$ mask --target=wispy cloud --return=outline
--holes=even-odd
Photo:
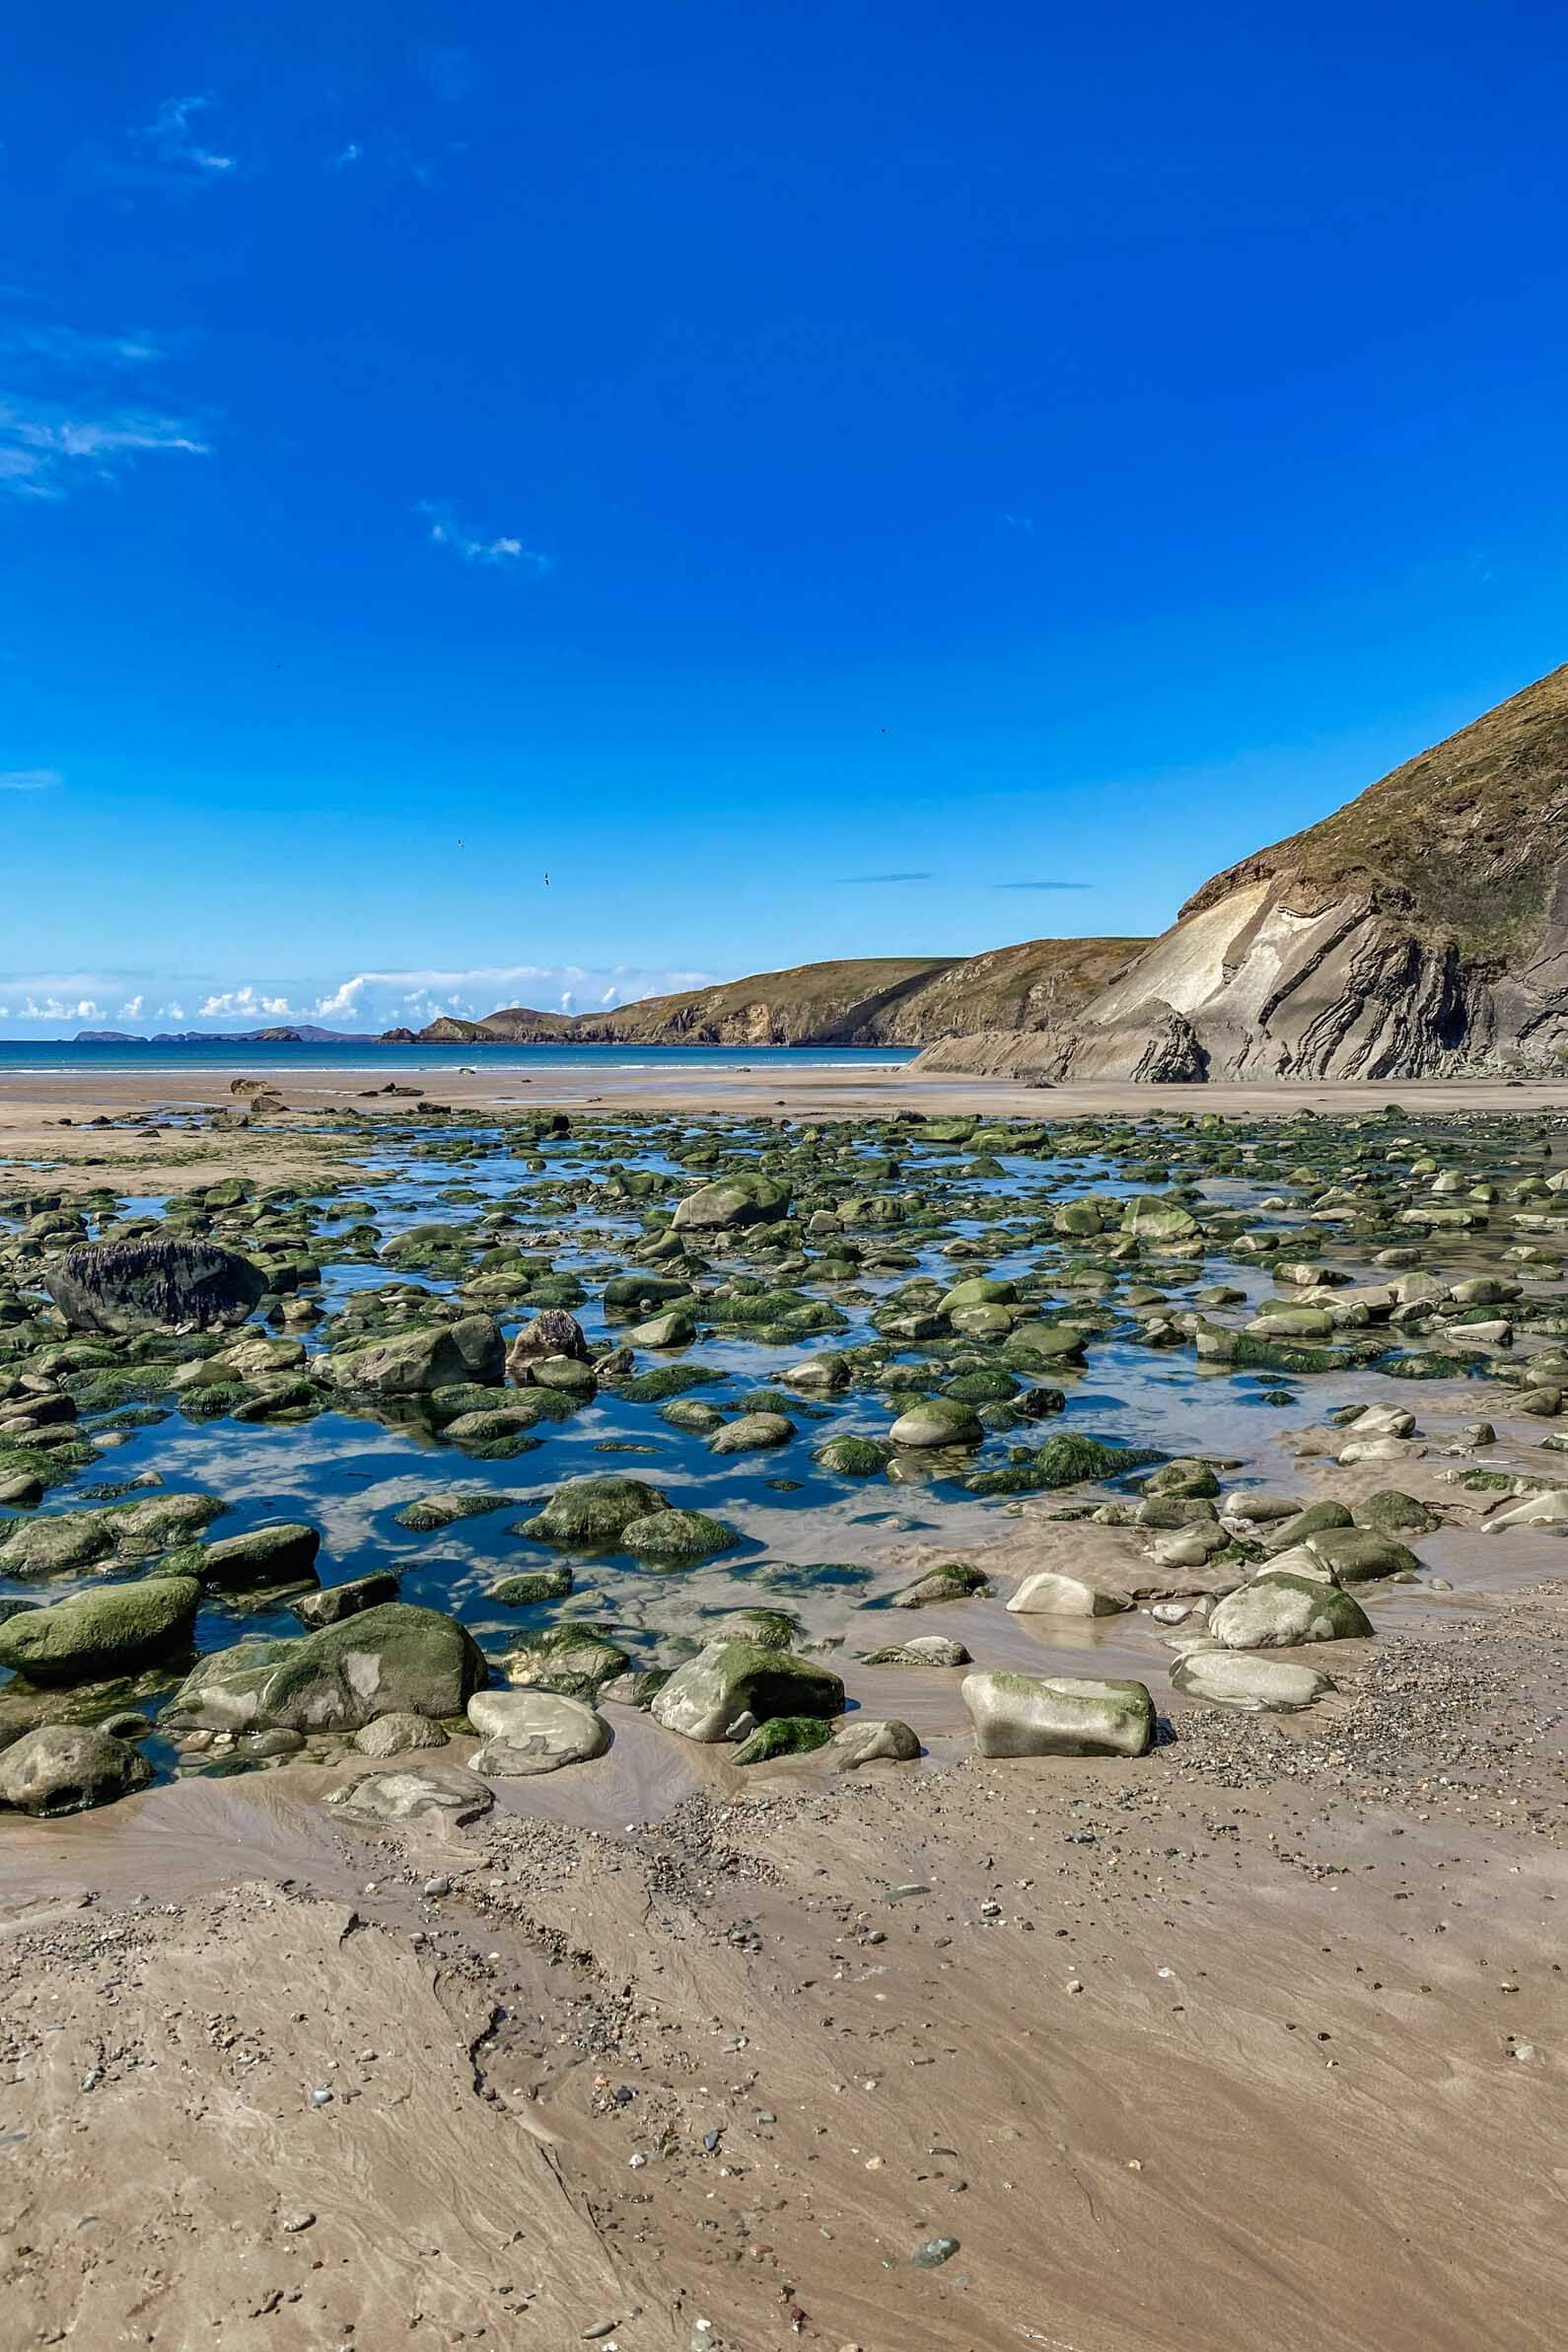
[[[235,159],[201,143],[192,126],[192,118],[205,113],[214,103],[210,94],[199,94],[184,98],[163,101],[152,123],[134,133],[164,162],[189,166],[199,178],[218,178],[235,171]]]
[[[0,771],[0,790],[15,792],[35,792],[47,790],[60,786],[64,780],[60,771],[49,766]]]
[[[891,872],[831,878],[832,883],[838,887],[856,887],[927,883],[933,880],[932,873],[921,871]]]
[[[429,538],[435,544],[452,549],[466,561],[495,566],[517,564],[539,575],[553,568],[550,556],[526,548],[520,538],[507,534],[488,538],[470,533],[459,525],[445,506],[421,500],[414,510],[429,520]]]
[[[1097,886],[1091,883],[1079,881],[1036,880],[997,882],[988,886],[991,890],[1001,891],[1075,891],[1091,890]]]
[[[152,335],[141,330],[112,334],[86,333],[69,325],[18,323],[0,328],[0,353],[68,366],[77,369],[145,365],[164,358],[164,350]]]
[[[334,169],[342,169],[358,162],[362,159],[363,147],[356,141],[349,141],[331,160]]]
[[[151,454],[206,455],[209,446],[188,421],[139,409],[111,408],[97,412],[18,394],[0,394],[0,491],[31,499],[59,500],[82,478],[109,479],[140,457]]]
[[[1013,531],[1026,535],[1033,535],[1035,529],[1034,519],[1027,514],[1004,512],[1001,517],[1003,525]]]

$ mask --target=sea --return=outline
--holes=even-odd
[[[453,1072],[468,1068],[484,1072],[584,1070],[616,1071],[748,1071],[832,1067],[869,1073],[902,1066],[914,1057],[915,1048],[638,1046],[380,1044],[371,1039],[341,1043],[254,1043],[229,1039],[188,1042],[86,1042],[13,1039],[0,1042],[0,1089],[8,1076],[163,1072],[174,1074],[335,1070],[343,1073]]]

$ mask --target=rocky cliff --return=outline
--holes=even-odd
[[[1017,1034],[1070,1020],[1149,944],[1137,939],[1035,940],[967,959],[857,959],[804,965],[574,1017],[522,1008],[503,1009],[477,1021],[444,1016],[418,1033],[389,1032],[384,1041],[441,1044],[546,1043],[692,1044],[726,1046],[919,1045],[983,1030]]]
[[[993,1032],[921,1056],[921,1067],[1085,1078],[1386,1078],[1446,1074],[1511,1062],[1553,1069],[1568,1046],[1568,667],[1563,667],[1384,778],[1334,815],[1218,874],[1187,901],[1176,923],[1091,1000],[1012,1059]]]

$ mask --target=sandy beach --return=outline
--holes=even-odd
[[[950,1499],[940,1541],[902,1533],[891,1506],[857,1526],[759,1501],[748,1525],[782,1561],[852,1555],[907,1577],[963,1550],[995,1592],[940,1609],[940,1631],[1015,1672],[1141,1675],[1160,1690],[1161,1738],[1140,1758],[986,1760],[975,1753],[956,1675],[858,1663],[854,1594],[823,1593],[813,1625],[840,1661],[852,1713],[908,1717],[926,1750],[918,1765],[836,1773],[811,1754],[749,1770],[620,1706],[608,1753],[548,1778],[477,1782],[464,1736],[411,1762],[474,1803],[393,1826],[352,1819],[330,1802],[368,1769],[361,1755],[165,1782],[98,1812],[1,1825],[0,1950],[8,1974],[0,2112],[0,2245],[10,2286],[6,2343],[254,2352],[600,2344],[618,2352],[1548,2352],[1568,2314],[1563,1664],[1568,1583],[1552,1528],[1488,1534],[1497,1495],[1451,1482],[1475,1390],[1439,1381],[1418,1393],[1422,1438],[1395,1474],[1444,1524],[1421,1547],[1440,1581],[1380,1592],[1376,1639],[1334,1643],[1331,1691],[1306,1715],[1240,1716],[1181,1697],[1147,1610],[1087,1627],[997,1607],[1025,1574],[1083,1564],[1146,1597],[1164,1589],[1141,1531]],[[227,1082],[167,1073],[13,1082],[0,1108],[0,1143],[18,1186],[166,1195],[228,1176],[346,1183],[380,1119],[410,1105],[303,1066],[283,1089],[290,1111],[237,1126]],[[1028,1090],[767,1068],[765,1075],[431,1073],[431,1101],[455,1106],[818,1114],[972,1109],[1051,1120],[1381,1108],[1384,1089]],[[1257,1431],[1213,1390],[1211,1436],[1268,1483],[1355,1504],[1389,1486],[1389,1461],[1337,1464],[1310,1396]],[[1568,1107],[1568,1087],[1388,1090],[1417,1115]],[[1500,1390],[1493,1463],[1543,1486],[1563,1460]]]

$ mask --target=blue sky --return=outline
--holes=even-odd
[[[965,953],[1031,935],[1156,930],[1217,866],[1326,812],[1395,762],[1565,658],[1566,24],[1540,6],[1076,11],[1022,6],[604,4],[568,10],[174,5],[147,17],[86,1],[9,11],[0,34],[0,1036],[313,1018],[346,1029],[517,1001],[577,1006],[832,954]]]

